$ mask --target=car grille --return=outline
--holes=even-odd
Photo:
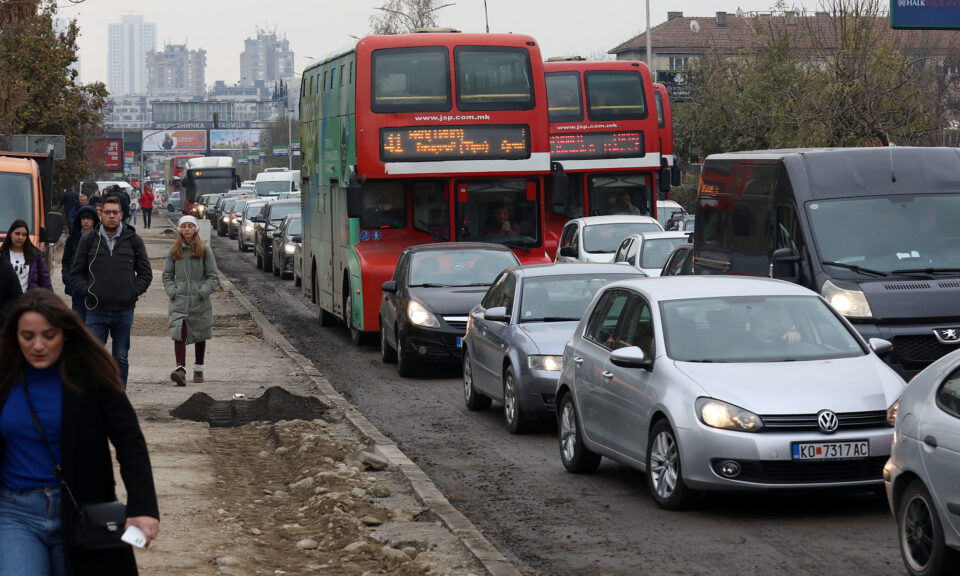
[[[922,335],[900,336],[892,338],[893,354],[907,364],[915,364],[921,367],[933,362],[945,355],[960,348],[960,346],[943,344],[931,333],[929,336]]]
[[[447,325],[455,329],[465,329],[467,324],[468,316],[444,316],[443,318]]]
[[[804,414],[800,415],[760,415],[764,425],[760,432],[786,432],[819,430],[818,414]],[[876,428],[888,427],[886,410],[874,411],[843,413],[837,413],[838,423],[837,431],[853,429]]]
[[[888,458],[886,455],[858,460],[806,461],[737,461],[741,466],[741,474],[735,478],[739,481],[769,484],[813,484],[837,482],[881,481],[883,468]],[[719,475],[718,466],[726,459],[713,459],[711,463]]]

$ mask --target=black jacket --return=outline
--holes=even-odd
[[[71,269],[70,276],[74,294],[85,296],[85,303],[90,310],[118,311],[133,309],[139,295],[145,293],[152,280],[152,271],[144,242],[130,225],[123,225],[112,254],[108,248],[108,243],[101,233],[102,225],[81,237]]]
[[[159,519],[158,505],[148,450],[134,410],[126,394],[98,390],[82,394],[75,392],[64,386],[61,413],[62,468],[65,481],[80,505],[116,500],[114,471],[109,444],[115,447],[122,477],[127,493],[127,517],[148,516]],[[68,576],[135,575],[137,570],[133,551],[131,547],[92,552],[73,549],[73,537],[79,516],[68,496],[64,492],[61,499],[61,529]],[[76,378],[89,380],[96,377],[90,374],[80,374]],[[1,411],[5,397],[0,403]]]
[[[0,259],[0,331],[1,331],[8,315],[13,306],[22,294],[19,278],[8,259]]]
[[[64,246],[64,250],[62,256],[62,279],[65,289],[66,294],[73,295],[73,290],[71,278],[71,268],[75,258],[80,238],[83,236],[80,221],[80,215],[88,215],[94,220],[94,230],[99,225],[100,219],[94,206],[85,205],[80,207],[74,219],[69,222],[69,234]]]

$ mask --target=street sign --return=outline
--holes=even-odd
[[[273,146],[272,150],[273,156],[289,156],[289,150],[288,146]]]
[[[957,1],[929,0],[890,0],[890,19],[891,27],[895,29],[960,29],[960,12]]]
[[[65,148],[65,136],[61,135],[32,135],[16,134],[14,135],[4,135],[0,136],[0,148],[7,151],[30,153],[47,154],[51,148],[54,152],[54,160],[62,160],[66,159]]]

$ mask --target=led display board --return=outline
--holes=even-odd
[[[890,0],[890,19],[891,27],[895,29],[960,29],[960,3],[956,0]]]
[[[603,159],[637,157],[641,157],[645,154],[642,131],[619,131],[617,132],[592,132],[586,133],[554,134],[550,135],[551,157],[555,159]]]
[[[466,126],[405,127],[380,129],[380,146],[381,160],[385,162],[400,161],[475,160],[525,159],[530,157],[530,140],[529,127],[525,125],[470,125]]]

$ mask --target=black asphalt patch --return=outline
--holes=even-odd
[[[172,417],[191,421],[206,422],[212,427],[236,427],[252,422],[276,422],[284,420],[308,420],[320,419],[330,408],[315,397],[293,395],[281,387],[270,387],[259,398],[251,399],[216,400],[202,392],[195,393],[185,402],[170,412]]]

